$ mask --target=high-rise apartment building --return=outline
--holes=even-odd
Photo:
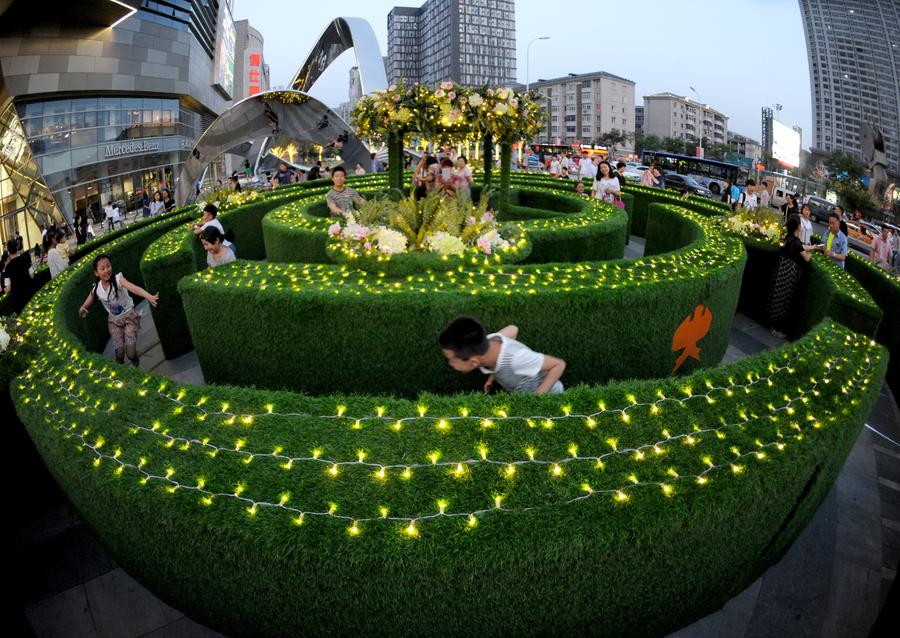
[[[235,21],[236,38],[235,57],[235,86],[233,98],[234,102],[270,89],[270,74],[269,65],[265,62],[263,37],[259,31],[250,25],[248,20]]]
[[[516,68],[515,4],[513,0],[429,0],[419,8],[394,7],[388,15],[388,54],[387,75],[391,83],[402,81],[407,84],[418,82],[432,86],[443,81],[454,81],[466,86],[497,85],[508,85],[516,81]]]
[[[860,126],[867,123],[877,125],[883,133],[889,171],[900,175],[900,3],[896,0],[799,0],[808,50],[814,127],[813,143],[816,148],[826,151],[836,149],[861,157]]]
[[[540,142],[565,144],[580,143],[584,144],[591,143],[601,135],[614,129],[632,134],[635,130],[635,82],[606,72],[596,72],[585,74],[574,74],[551,80],[540,80],[531,84],[531,88],[544,97],[544,104],[549,116],[545,131]],[[623,148],[631,148],[630,142]]]
[[[663,137],[673,137],[688,141],[702,142],[706,144],[716,143],[727,144],[727,133],[728,117],[709,106],[672,93],[665,92],[644,97],[644,115],[643,130],[645,134]]]

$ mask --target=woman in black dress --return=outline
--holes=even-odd
[[[796,198],[793,194],[787,193],[785,196],[786,202],[781,205],[780,209],[786,221],[788,219],[793,215],[799,215],[800,212]]]
[[[797,333],[791,312],[802,278],[807,270],[811,255],[800,239],[800,216],[794,215],[787,220],[787,237],[779,252],[778,262],[772,278],[766,306],[772,329],[772,334],[785,339],[787,334],[793,336]]]
[[[10,295],[10,302],[15,313],[19,314],[33,294],[34,284],[30,270],[32,265],[31,255],[26,251],[19,251],[15,240],[9,240],[7,244],[8,258],[3,267],[3,290]]]

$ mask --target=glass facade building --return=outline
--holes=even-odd
[[[18,105],[18,113],[39,169],[64,214],[69,218],[79,208],[89,209],[99,216],[101,203],[111,199],[126,211],[139,207],[143,192],[167,188],[173,191],[175,171],[201,132],[201,115],[176,99],[123,96],[105,96],[27,102]]]
[[[29,15],[0,28],[0,64],[37,171],[41,174],[59,213],[70,220],[80,208],[99,216],[105,203],[114,202],[124,211],[139,209],[144,193],[166,188],[175,193],[175,181],[196,140],[214,119],[231,104],[230,95],[223,88],[222,78],[233,74],[233,61],[222,55],[224,12],[230,11],[232,0],[133,0],[134,14],[103,29],[74,19],[66,23]],[[17,220],[14,207],[5,200],[0,203],[0,217]],[[0,232],[5,240],[12,228],[7,223]]]
[[[889,171],[900,175],[900,3],[896,0],[799,0],[808,50],[814,126],[813,144],[817,148],[826,151],[837,149],[861,157],[860,126],[866,123],[878,125],[883,133]]]
[[[513,0],[429,0],[420,8],[395,7],[388,15],[388,78],[391,83],[402,81],[408,85],[418,81],[429,86],[444,81],[454,81],[467,86],[496,85],[508,85],[516,81],[515,5]]]

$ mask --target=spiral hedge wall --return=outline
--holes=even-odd
[[[734,363],[674,378],[573,386],[563,395],[420,394],[415,400],[359,393],[311,396],[266,390],[234,386],[191,387],[111,362],[97,354],[106,330],[76,318],[93,276],[85,259],[42,288],[26,309],[22,371],[10,384],[17,413],[55,478],[119,564],[166,601],[198,620],[230,635],[438,634],[449,635],[576,634],[664,635],[713,610],[750,583],[788,547],[828,492],[878,394],[888,359],[886,350],[854,327],[827,318],[790,345]],[[622,262],[520,265],[546,276],[562,267],[605,282],[622,296],[658,285],[634,275],[667,269],[671,287],[719,268],[739,277],[746,257],[740,241],[710,231],[710,220],[652,200],[646,207],[644,230],[662,251],[675,234],[693,243],[640,261],[626,282]],[[277,264],[252,286],[258,299],[279,304],[295,284],[312,296],[315,277],[335,266]],[[174,215],[105,245],[117,269],[132,275],[147,247],[187,220]],[[820,284],[832,293],[825,310],[848,322],[871,322],[868,294],[841,276],[828,276]],[[242,262],[182,280],[182,289],[223,286],[229,276],[265,265]],[[356,273],[332,283],[342,301],[371,283]],[[585,291],[585,304],[566,311],[570,323],[592,310]],[[684,224],[684,231],[657,233],[654,224]],[[261,320],[258,339],[266,339],[278,324]],[[339,356],[352,356],[359,342],[342,343]],[[752,303],[756,288],[744,288],[741,303]],[[427,304],[406,291],[415,313]],[[488,272],[472,276],[479,286],[489,286]],[[313,347],[298,330],[296,348]],[[555,273],[553,288],[570,295]],[[531,332],[523,321],[523,339],[532,346]],[[627,322],[621,317],[606,318],[616,328]],[[854,312],[836,310],[838,297]]]

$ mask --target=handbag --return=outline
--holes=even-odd
[[[625,206],[624,202],[619,195],[614,195],[613,204],[621,209],[625,210]]]

